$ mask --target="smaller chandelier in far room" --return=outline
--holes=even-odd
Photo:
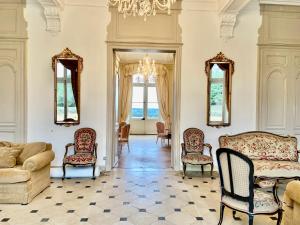
[[[137,70],[138,73],[141,74],[147,79],[151,77],[155,77],[157,73],[156,71],[155,60],[151,59],[147,54],[142,60],[139,60],[139,64]]]
[[[172,13],[171,12],[171,5],[175,3],[177,1],[175,0],[108,0],[108,3],[113,6],[119,5],[118,6],[118,11],[123,14],[124,18],[131,15],[136,16],[136,15],[140,16],[144,16],[144,20],[146,20],[146,17],[151,15],[155,16],[158,8],[158,10],[167,10],[168,14]]]

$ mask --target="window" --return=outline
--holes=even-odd
[[[57,120],[60,121],[64,121],[68,119],[78,120],[78,116],[77,109],[74,96],[72,87],[71,74],[71,70],[70,70],[65,67],[59,62],[58,61],[57,68]]]
[[[155,77],[151,76],[146,80],[145,80],[143,75],[139,74],[135,74],[133,77],[133,85],[132,102],[132,106],[131,117],[135,119],[158,119],[159,115],[159,110],[156,90],[155,83]]]

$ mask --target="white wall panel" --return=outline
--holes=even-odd
[[[285,129],[286,123],[285,117],[286,111],[286,76],[276,69],[275,71],[271,72],[267,80],[267,96],[266,100],[267,108],[267,121],[266,128],[269,129],[275,128],[280,129]]]

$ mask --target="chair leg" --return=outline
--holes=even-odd
[[[205,166],[201,165],[202,176],[204,173],[204,167]]]
[[[96,180],[94,179],[96,179],[95,174],[95,163],[93,166],[93,175],[92,179]]]
[[[282,220],[282,210],[281,208],[278,212],[278,214],[277,225],[280,225]]]
[[[65,178],[65,166],[67,165],[63,164],[63,175],[62,180],[66,179]]]
[[[130,152],[129,143],[130,142],[127,142],[128,152]]]
[[[223,221],[223,217],[224,211],[225,206],[221,203],[220,206],[220,217],[218,225],[221,225]]]
[[[213,167],[214,169],[213,163],[209,165],[211,165],[211,178],[213,178]]]
[[[253,215],[249,215],[249,225],[253,225],[253,221],[254,217]]]
[[[182,178],[184,179],[185,177],[186,169],[186,165],[187,164],[183,163],[183,174]]]

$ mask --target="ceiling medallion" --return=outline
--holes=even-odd
[[[146,21],[147,16],[156,15],[156,10],[167,10],[168,14],[172,13],[171,12],[171,5],[175,3],[177,1],[175,0],[108,0],[108,3],[113,6],[119,5],[118,6],[118,11],[123,14],[124,17],[133,15],[134,16],[138,15],[139,16],[143,16],[145,21]]]

